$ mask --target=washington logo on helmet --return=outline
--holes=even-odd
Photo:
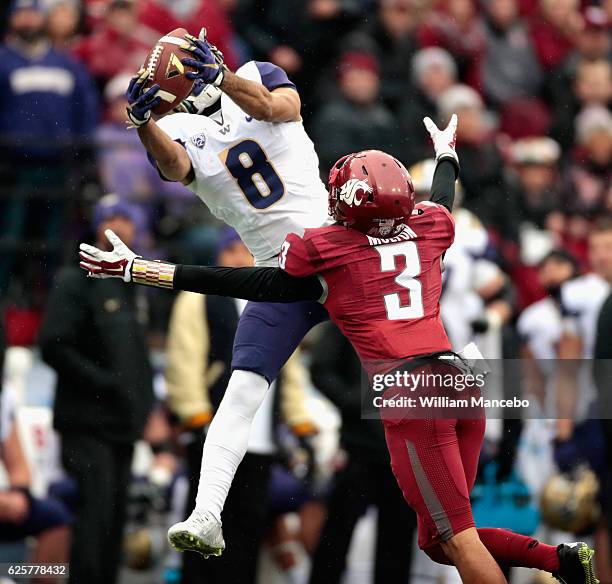
[[[341,186],[339,193],[339,199],[350,206],[359,206],[363,201],[363,196],[357,197],[358,192],[361,191],[366,195],[373,192],[372,188],[366,181],[358,179],[350,179]]]

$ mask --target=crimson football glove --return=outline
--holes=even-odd
[[[223,55],[217,48],[206,40],[206,29],[203,28],[200,33],[199,38],[189,35],[185,35],[186,44],[181,45],[182,50],[189,51],[195,58],[187,58],[180,60],[184,65],[195,68],[197,72],[186,72],[185,77],[207,84],[219,87],[223,80],[225,69]]]
[[[424,124],[430,135],[434,146],[437,162],[444,158],[452,158],[458,166],[459,162],[455,149],[457,124],[457,115],[453,114],[448,125],[445,129],[440,130],[434,122],[428,116],[423,119]]]
[[[143,93],[144,85],[148,78],[148,71],[142,67],[138,72],[131,80],[127,90],[126,95],[128,101],[127,112],[128,117],[132,125],[128,127],[139,127],[145,124],[150,120],[151,114],[151,110],[161,102],[161,98],[157,94],[160,87],[157,83]]]
[[[113,251],[104,251],[87,244],[79,244],[80,251],[79,255],[81,260],[79,266],[88,272],[88,277],[104,279],[107,278],[121,278],[125,282],[131,282],[132,278],[131,269],[135,258],[140,257],[127,247],[123,241],[111,230],[108,229],[104,232],[108,240],[113,246]]]

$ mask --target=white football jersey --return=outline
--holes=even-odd
[[[564,315],[564,329],[579,336],[582,342],[584,359],[592,359],[594,351],[597,319],[601,308],[610,291],[610,285],[600,276],[594,273],[590,273],[566,282],[561,288],[561,303]]]
[[[302,234],[304,229],[317,227],[329,223],[327,191],[320,178],[317,157],[313,144],[304,129],[302,122],[271,123],[254,119],[238,107],[226,94],[222,94],[220,111],[213,116],[178,113],[164,117],[157,123],[169,136],[184,146],[192,162],[195,178],[187,187],[201,199],[215,216],[234,228],[252,253],[258,265],[276,265],[276,257],[287,234],[292,232]],[[250,61],[238,69],[237,76],[261,83],[270,90],[280,87],[293,87],[283,70],[269,63]]]
[[[562,317],[560,308],[551,297],[546,297],[532,304],[523,310],[517,321],[517,330],[520,336],[535,358],[541,360],[556,360],[559,341],[562,333]]]
[[[576,419],[580,421],[586,417],[597,394],[596,387],[592,375],[592,368],[587,360],[592,359],[595,345],[597,319],[602,306],[610,291],[610,286],[603,278],[593,272],[566,282],[561,288],[561,303],[563,314],[562,329],[580,337],[582,344],[582,356],[583,362],[578,373],[578,386],[580,391],[576,408]]]
[[[488,235],[481,223],[472,213],[465,209],[458,209],[453,212],[455,223],[455,240],[444,256],[443,290],[440,302],[440,312],[448,336],[454,350],[459,350],[474,339],[471,322],[483,313],[485,303],[476,291],[498,274],[500,268],[483,258],[488,244]]]

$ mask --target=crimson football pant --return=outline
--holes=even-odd
[[[472,514],[469,495],[474,485],[486,422],[484,418],[450,419],[384,419],[383,423],[393,471],[406,500],[417,514],[419,547],[435,562],[451,565],[440,545],[440,541],[447,541],[462,531],[475,526]],[[502,529],[479,528],[478,533],[481,541],[499,564],[504,567],[521,567],[536,568],[552,572],[559,568],[556,547],[543,544],[532,538]]]
[[[484,434],[485,418],[459,419],[430,418],[426,419],[404,419],[384,419],[385,435],[391,459],[392,470],[407,502],[417,512],[419,548],[424,549],[447,539],[475,525],[472,514],[469,495],[476,478],[480,450]]]

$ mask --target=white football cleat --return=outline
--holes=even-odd
[[[220,556],[223,552],[225,548],[225,543],[223,537],[221,524],[211,513],[194,510],[186,520],[175,524],[169,528],[167,535],[170,545],[179,552],[190,551],[198,552],[206,558],[210,556]]]

